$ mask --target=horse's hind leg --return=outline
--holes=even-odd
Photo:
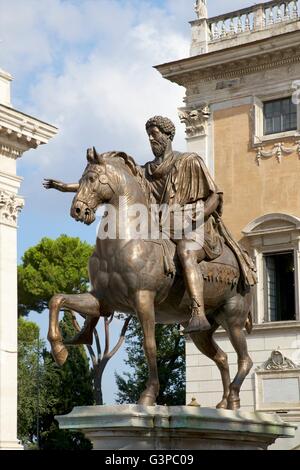
[[[220,403],[215,408],[222,408],[226,409],[228,405],[228,398],[230,390],[230,378],[229,367],[226,353],[218,346],[213,337],[214,332],[215,332],[219,325],[215,323],[211,328],[211,329],[207,331],[191,333],[190,336],[197,348],[205,355],[215,362],[220,372],[222,380],[223,386],[223,397]]]
[[[152,406],[154,405],[159,392],[159,382],[157,364],[157,354],[155,334],[155,322],[154,299],[154,293],[150,291],[138,291],[135,296],[135,309],[143,331],[143,336],[144,340],[143,344],[148,366],[149,375],[145,390],[144,390],[139,399],[138,404]]]
[[[75,295],[59,294],[53,296],[49,303],[49,322],[48,339],[51,345],[52,354],[55,360],[58,365],[63,365],[67,358],[68,354],[67,349],[63,343],[61,334],[58,323],[59,313],[62,308],[71,310],[91,316],[95,319],[100,318],[100,305],[98,299],[89,293]]]

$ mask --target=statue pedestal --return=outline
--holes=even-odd
[[[230,449],[243,450],[265,450],[280,437],[293,437],[295,433],[295,426],[283,422],[277,415],[240,411],[233,411],[185,406],[172,407],[162,406],[118,405],[114,406],[101,406],[75,407],[70,414],[56,417],[60,429],[81,430],[93,444],[94,450],[222,450]]]

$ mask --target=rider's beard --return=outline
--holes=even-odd
[[[162,157],[164,154],[166,150],[167,146],[167,141],[166,141],[162,139],[160,140],[152,141],[151,144],[152,151],[155,157],[158,158]]]

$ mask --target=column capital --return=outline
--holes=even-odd
[[[17,227],[17,223],[18,215],[24,206],[24,200],[20,197],[13,193],[6,191],[0,190],[0,224],[7,225],[13,227]]]

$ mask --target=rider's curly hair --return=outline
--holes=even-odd
[[[173,123],[169,118],[160,116],[155,116],[153,117],[147,121],[146,126],[146,130],[147,130],[151,127],[158,127],[159,130],[170,137],[170,140],[173,141],[176,132],[175,127]]]

